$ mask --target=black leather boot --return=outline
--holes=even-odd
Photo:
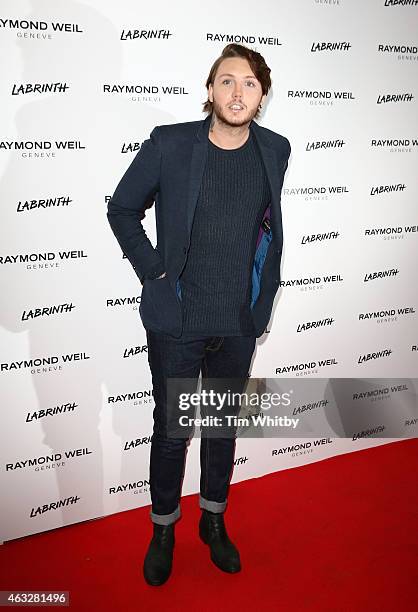
[[[229,573],[235,573],[241,570],[240,558],[238,550],[228,537],[225,526],[223,513],[213,513],[206,510],[203,510],[199,525],[199,535],[203,542],[209,545],[211,559],[218,568]]]
[[[174,523],[166,526],[154,523],[154,532],[145,557],[143,567],[143,571],[144,577],[147,583],[153,586],[158,586],[164,583],[170,577],[172,566],[173,552],[175,540],[174,535]]]

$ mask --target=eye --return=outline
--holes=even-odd
[[[228,83],[232,80],[228,79],[224,79],[222,82],[223,84]]]
[[[255,83],[252,81],[247,81],[246,83],[252,87],[255,87]]]

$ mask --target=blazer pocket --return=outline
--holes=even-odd
[[[162,278],[158,279],[145,279],[142,290],[141,301],[141,314],[145,317],[146,321],[163,330],[169,328],[172,324],[176,315],[177,303],[177,299],[167,275]]]

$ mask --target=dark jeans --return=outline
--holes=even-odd
[[[181,488],[186,456],[187,438],[180,439],[167,435],[167,379],[172,378],[194,379],[195,384],[191,392],[196,391],[199,376],[202,371],[202,383],[204,378],[231,378],[242,381],[242,390],[249,374],[249,369],[256,342],[256,336],[194,337],[182,337],[178,339],[168,335],[147,330],[148,358],[152,376],[155,406],[153,414],[154,420],[150,460],[150,485],[152,505],[151,520],[155,523],[167,525],[177,520],[180,516],[180,506]],[[221,438],[202,437],[200,449],[200,507],[213,512],[222,512],[226,509],[228,488],[233,466],[235,449],[235,437]]]

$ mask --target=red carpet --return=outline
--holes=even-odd
[[[80,611],[188,610],[211,611],[304,611],[333,612],[414,611],[418,609],[417,532],[418,489],[417,484],[418,440],[407,440],[344,455],[241,483],[232,486],[226,520],[230,536],[240,549],[243,570],[235,575],[224,574],[210,563],[208,547],[198,540],[197,529],[199,515],[197,495],[182,498],[183,519],[176,525],[176,543],[173,573],[168,582],[160,587],[149,587],[142,579],[142,562],[151,534],[149,507],[20,539],[0,546],[1,590],[70,590],[70,608],[61,608]]]

